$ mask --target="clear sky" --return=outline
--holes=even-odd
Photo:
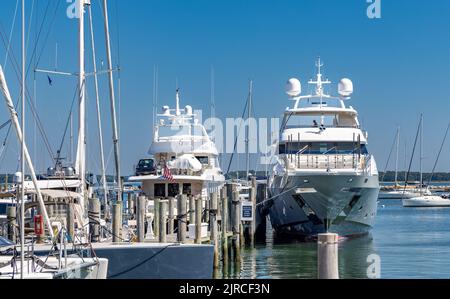
[[[189,104],[209,115],[210,103],[210,72],[214,67],[216,112],[220,118],[241,116],[245,101],[249,78],[255,81],[255,112],[257,117],[278,117],[290,103],[284,93],[285,81],[292,77],[299,77],[304,82],[314,75],[314,61],[319,54],[325,63],[324,74],[335,82],[344,77],[350,77],[355,85],[355,94],[349,103],[359,111],[363,126],[369,133],[370,149],[378,160],[379,168],[383,169],[398,125],[402,130],[402,165],[404,143],[412,145],[420,113],[425,114],[425,171],[431,170],[450,117],[449,73],[450,67],[450,0],[382,0],[382,19],[369,19],[366,14],[367,0],[271,0],[110,0],[110,11],[114,64],[121,66],[120,120],[122,169],[124,174],[131,174],[132,168],[139,158],[145,157],[152,138],[152,103],[154,66],[159,68],[159,102],[173,106],[176,80],[182,90],[182,105]],[[50,4],[37,49],[40,59],[37,67],[55,69],[56,44],[58,44],[57,70],[77,72],[77,21],[66,18],[67,1],[27,0],[29,21],[32,2],[34,7],[29,38],[29,62],[46,8]],[[39,73],[36,77],[37,107],[44,127],[54,152],[59,147],[75,90],[76,78],[52,76],[53,84],[49,86],[47,76]],[[99,164],[93,85],[90,77],[88,84],[88,133],[89,169],[97,173]],[[108,163],[108,172],[112,174],[111,133],[106,77],[102,77],[100,82],[102,107]],[[34,145],[32,118],[28,118],[27,141],[39,171],[45,169],[50,162],[40,137],[36,139],[36,149]],[[94,17],[98,63],[105,60],[104,39],[99,0],[92,0]],[[0,19],[2,36],[8,36],[11,30],[17,0],[2,0],[0,4]],[[15,138],[11,137],[0,172],[14,172],[17,168],[18,147]],[[10,56],[5,69],[13,95],[17,100],[19,83],[13,68],[13,61]],[[14,28],[12,53],[20,61],[20,12]],[[450,171],[450,140],[446,145],[438,171]],[[5,46],[0,38],[0,65],[5,61]],[[8,120],[4,104],[0,110],[0,122]],[[92,70],[90,47],[87,47],[87,69]],[[33,71],[28,76],[28,89],[33,93]],[[0,133],[0,141],[7,135],[4,128]],[[67,157],[67,145],[64,150]]]

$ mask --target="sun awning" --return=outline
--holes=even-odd
[[[202,165],[200,161],[194,156],[190,154],[185,154],[172,161],[168,162],[167,165],[169,169],[176,169],[187,170],[198,171],[202,170]]]

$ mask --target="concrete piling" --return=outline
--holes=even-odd
[[[187,242],[186,241],[187,220],[187,196],[185,194],[179,195],[177,203],[178,209],[177,221],[178,225],[178,231],[177,236],[178,242],[183,243]]]
[[[319,234],[318,239],[318,279],[339,279],[338,258],[338,234],[327,233],[325,234]]]
[[[146,215],[147,197],[143,196],[139,196],[138,200],[137,201],[137,230],[138,242],[142,243],[145,239],[145,223]]]
[[[167,241],[167,225],[166,227],[167,219],[167,213],[168,201],[166,200],[160,200],[159,203],[159,242],[162,243],[166,243]]]

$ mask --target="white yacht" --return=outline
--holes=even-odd
[[[412,198],[404,198],[403,201],[403,206],[406,207],[450,207],[450,200],[449,198],[444,196],[430,195],[422,195]]]
[[[286,109],[281,129],[278,158],[269,181],[270,200],[265,203],[273,227],[278,234],[291,236],[310,237],[323,232],[333,232],[343,236],[354,236],[368,233],[374,223],[377,211],[377,200],[379,192],[379,180],[377,167],[374,157],[368,152],[368,134],[361,129],[357,111],[352,107],[347,107],[345,103],[353,92],[353,83],[348,79],[342,79],[339,84],[339,98],[325,94],[324,86],[332,83],[323,79],[321,69],[323,65],[319,59],[317,63],[318,70],[317,79],[308,81],[314,88],[314,92],[309,95],[301,96],[301,82],[297,79],[289,79],[287,86],[287,93],[294,102],[294,106]]]
[[[225,178],[220,167],[218,159],[218,151],[214,143],[208,135],[204,127],[198,120],[190,105],[180,110],[180,93],[177,89],[176,98],[176,108],[171,110],[169,106],[163,106],[163,113],[157,115],[157,122],[155,126],[153,140],[148,154],[152,156],[154,171],[148,170],[150,174],[138,175],[130,178],[129,181],[141,181],[143,184],[142,188],[145,194],[151,198],[157,197],[161,198],[174,197],[180,194],[188,194],[194,196],[200,196],[205,199],[211,192],[216,191],[224,184]]]

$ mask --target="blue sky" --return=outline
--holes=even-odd
[[[278,117],[290,103],[284,93],[284,84],[289,77],[298,77],[304,82],[314,75],[314,61],[319,54],[325,63],[324,74],[335,82],[344,77],[350,77],[355,85],[355,94],[349,103],[359,111],[362,124],[369,133],[370,149],[377,158],[380,170],[384,167],[398,125],[402,128],[402,152],[405,141],[411,147],[421,111],[425,116],[425,170],[431,170],[450,117],[448,73],[450,66],[450,2],[445,0],[420,1],[394,0],[382,0],[382,19],[370,20],[366,14],[367,4],[365,0],[277,0],[208,0],[111,0],[110,5],[114,64],[122,67],[120,113],[122,167],[124,174],[129,174],[138,159],[145,156],[152,138],[152,115],[153,69],[156,64],[159,69],[159,103],[173,105],[176,80],[182,90],[182,104],[189,104],[209,115],[211,66],[215,72],[215,94],[217,115],[222,118],[241,116],[246,97],[249,78],[255,81],[255,112],[257,117]],[[52,0],[43,33],[49,30],[49,23],[55,14],[55,19],[47,41],[42,37],[38,45],[39,52],[43,53],[39,62],[40,68],[55,68],[55,48],[58,43],[58,70],[77,71],[77,22],[66,17],[67,1],[60,1],[58,10]],[[75,78],[53,77],[53,87],[48,85],[46,75],[36,76],[38,111],[55,152],[63,133],[76,82]],[[89,163],[91,171],[98,171],[97,138],[93,86],[92,80],[88,82],[89,96],[88,121]],[[111,136],[106,78],[102,77],[101,82],[102,107],[108,162],[108,172],[112,173]],[[33,127],[31,119],[27,128],[29,151],[36,154],[36,164],[39,170],[45,169],[50,162],[39,136],[34,149]],[[105,58],[102,18],[97,0],[92,0],[96,35],[98,63]],[[16,0],[2,0],[0,6],[0,20],[3,34],[9,35],[13,19]],[[48,2],[39,0],[35,4],[30,36],[29,53],[33,49],[38,29]],[[0,170],[14,172],[17,167],[17,143],[12,137]],[[13,97],[18,96],[18,83],[10,60],[5,67]],[[20,57],[20,27],[17,18],[13,36],[13,51],[16,58]],[[438,171],[450,171],[449,140],[442,158]],[[0,39],[0,63],[3,64],[6,51]],[[7,121],[6,108],[0,108],[0,121]],[[33,91],[33,71],[28,78],[29,89]],[[6,131],[1,130],[0,137],[2,142]],[[91,70],[91,61],[88,57],[87,68]],[[33,1],[27,0],[29,9]],[[88,46],[87,55],[92,55]]]

